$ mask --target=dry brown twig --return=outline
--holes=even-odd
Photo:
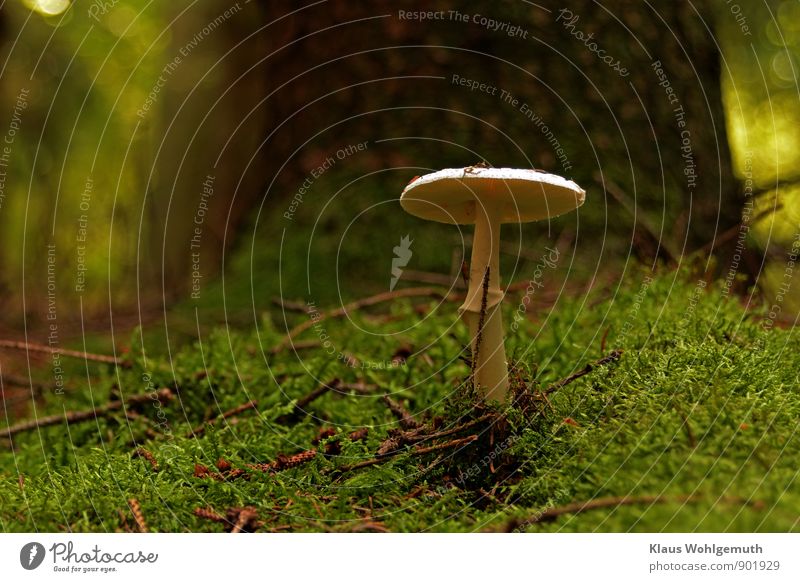
[[[186,434],[186,438],[200,437],[209,426],[215,425],[218,421],[228,419],[241,413],[252,409],[255,410],[258,404],[257,400],[252,400],[224,412],[196,427]]]
[[[258,521],[258,514],[255,508],[250,506],[238,509],[238,514],[230,533],[240,533],[244,531],[253,531],[263,524]],[[229,515],[233,512],[237,511],[237,507],[229,511]]]
[[[406,452],[412,456],[417,456],[448,449],[467,445],[478,439],[477,435],[471,435],[467,437],[446,442],[431,446],[412,449]],[[374,458],[350,465],[341,467],[337,470],[342,473],[382,463],[394,458],[397,455],[393,454]]]
[[[214,522],[223,523],[227,521],[225,517],[219,514],[210,508],[195,508],[193,511],[194,515]]]
[[[402,404],[394,400],[389,395],[384,395],[383,400],[391,412],[399,421],[401,427],[406,430],[410,430],[418,428],[420,425]]]
[[[111,356],[90,353],[82,351],[59,348],[54,348],[50,346],[33,342],[18,341],[10,340],[0,340],[0,348],[19,350],[30,352],[34,352],[52,354],[57,354],[61,356],[69,357],[110,364],[122,367],[130,367],[131,363]]]
[[[330,391],[337,391],[341,382],[338,378],[334,378],[330,382],[324,383],[319,386],[306,395],[298,399],[295,404],[294,409],[291,413],[279,417],[276,422],[283,424],[291,421],[306,412],[306,407],[311,403]]]
[[[559,507],[552,507],[539,512],[526,519],[515,518],[507,522],[502,529],[507,532],[521,531],[527,526],[547,521],[551,521],[563,515],[570,514],[576,514],[591,510],[613,508],[635,505],[650,505],[668,503],[694,503],[703,500],[699,495],[680,495],[675,497],[657,496],[626,496],[601,498],[588,501],[570,503]],[[765,507],[762,501],[732,496],[718,498],[717,502],[745,505],[758,509]]]
[[[138,529],[140,533],[148,533],[148,528],[143,514],[141,508],[139,501],[135,498],[130,498],[128,502],[129,507],[134,517]]]
[[[614,350],[608,355],[594,362],[588,364],[581,370],[548,386],[543,392],[546,395],[550,394],[561,388],[566,386],[576,380],[590,373],[597,368],[616,361],[624,354],[623,350]]]
[[[386,292],[354,301],[342,307],[320,313],[318,318],[308,320],[294,327],[273,350],[273,354],[291,345],[294,339],[300,334],[323,320],[340,317],[363,308],[400,298],[423,297],[436,297],[448,299],[450,295],[447,291],[437,287],[415,287]]]
[[[58,424],[65,421],[70,424],[88,421],[98,418],[131,406],[141,405],[149,401],[158,401],[163,404],[171,400],[174,396],[172,391],[168,388],[163,388],[157,391],[133,396],[126,401],[115,401],[94,409],[85,411],[65,411],[64,414],[47,416],[19,423],[4,429],[0,430],[0,438],[8,438],[15,434]]]
[[[312,460],[317,456],[317,449],[310,449],[293,455],[278,455],[274,462],[269,463],[247,464],[248,467],[259,471],[272,473],[296,467],[306,463]]]
[[[548,508],[535,514],[528,518],[522,519],[515,518],[507,522],[502,529],[507,532],[520,531],[529,526],[539,523],[553,520],[565,514],[576,514],[595,509],[612,508],[629,505],[665,503],[673,499],[663,497],[651,496],[634,497],[625,496],[596,499],[589,501],[571,503],[563,506]]]

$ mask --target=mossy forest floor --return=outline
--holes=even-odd
[[[281,311],[265,314],[257,332],[223,328],[178,352],[143,355],[134,339],[124,368],[92,363],[89,376],[82,362],[64,395],[49,394],[36,402],[36,416],[73,414],[70,420],[0,438],[0,528],[4,531],[232,531],[551,531],[800,531],[799,345],[796,331],[777,329],[763,308],[743,308],[738,298],[724,298],[720,287],[698,281],[682,272],[665,272],[652,277],[646,272],[629,288],[600,290],[577,298],[561,297],[554,306],[538,305],[535,295],[525,307],[530,315],[511,325],[525,291],[506,303],[507,343],[516,393],[515,402],[501,407],[475,406],[467,381],[470,366],[463,360],[466,331],[457,321],[457,303],[430,298],[400,299],[319,321],[286,349],[275,350],[287,334]],[[309,320],[307,313],[286,313],[290,325]],[[83,421],[73,413],[97,410]]]

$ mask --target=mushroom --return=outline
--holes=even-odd
[[[585,192],[576,184],[559,176],[535,170],[472,166],[467,168],[442,170],[413,179],[405,188],[399,201],[406,212],[421,218],[449,224],[475,224],[472,248],[469,284],[466,299],[458,311],[469,326],[475,383],[485,398],[503,402],[508,388],[508,371],[503,340],[504,336],[500,306],[504,293],[500,286],[499,261],[500,224],[505,223],[520,223],[547,219],[575,209],[584,203]],[[488,270],[488,287],[484,293],[484,282]],[[481,317],[484,294],[486,299],[482,323]]]

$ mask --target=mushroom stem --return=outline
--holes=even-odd
[[[460,309],[463,318],[469,326],[472,341],[471,345],[473,361],[474,381],[486,398],[500,401],[504,400],[508,385],[508,372],[504,344],[504,336],[501,311],[503,293],[500,288],[499,265],[499,243],[502,206],[485,200],[475,202],[475,228],[470,269],[469,287],[466,300]],[[483,284],[487,269],[489,269],[489,281],[483,327],[479,330],[483,292]]]

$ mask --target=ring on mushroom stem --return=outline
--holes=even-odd
[[[500,225],[504,223],[520,223],[548,219],[578,208],[585,201],[585,192],[576,184],[559,176],[530,169],[472,167],[442,170],[413,179],[403,191],[400,202],[404,211],[421,218],[449,224],[475,224],[467,298],[458,311],[469,326],[473,358],[474,380],[485,398],[504,401],[508,386],[508,376],[501,311],[503,292],[500,286],[499,257]],[[488,269],[489,277],[483,326],[480,321],[484,279]]]

